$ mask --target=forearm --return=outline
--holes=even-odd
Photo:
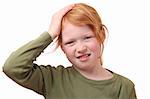
[[[11,54],[9,58],[6,61],[3,67],[3,69],[4,73],[5,73],[11,78],[17,82],[21,82],[24,81],[29,74],[31,75],[31,73],[33,69],[33,61],[37,60],[36,59],[41,53],[52,41],[52,40],[49,34],[45,32],[36,39],[31,41],[20,48]]]

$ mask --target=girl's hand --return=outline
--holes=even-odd
[[[48,31],[48,32],[51,36],[53,40],[54,39],[58,36],[59,36],[61,28],[61,22],[64,15],[73,8],[75,4],[71,4],[71,5],[65,7],[61,9],[53,15],[51,21]]]

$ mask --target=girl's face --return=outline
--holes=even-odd
[[[101,64],[100,61],[100,53],[101,51],[100,44],[96,38],[92,30],[87,26],[77,26],[72,24],[68,21],[67,20],[63,22],[62,37],[62,43],[61,47],[64,52],[66,55],[68,59],[75,67],[76,68],[80,70],[86,70],[91,69],[96,66],[99,66]]]

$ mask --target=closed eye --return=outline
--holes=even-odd
[[[87,36],[83,39],[87,40],[85,39],[90,39],[94,37],[92,36]]]
[[[69,41],[64,44],[66,45],[70,45],[74,43],[74,41]]]
[[[89,36],[87,37],[85,37],[85,39],[89,39],[93,37]]]

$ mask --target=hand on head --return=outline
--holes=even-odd
[[[75,4],[70,4],[72,5],[69,5],[61,9],[53,15],[51,21],[48,31],[48,32],[51,36],[53,40],[54,39],[58,36],[59,36],[61,28],[61,23],[63,16],[75,6]]]

